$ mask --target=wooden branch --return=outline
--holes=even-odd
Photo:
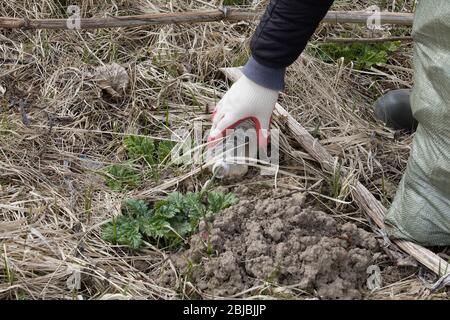
[[[116,28],[121,27],[129,27],[146,26],[170,24],[195,23],[221,21],[235,21],[256,20],[260,18],[264,12],[260,11],[242,10],[234,8],[228,8],[224,11],[218,10],[210,10],[170,13],[156,13],[128,16],[120,16],[101,18],[84,18],[80,19],[80,29]],[[70,29],[68,25],[69,19],[34,19],[20,18],[0,17],[0,28],[11,29]],[[365,24],[373,14],[369,12],[359,12],[329,11],[322,22],[333,24],[342,23]],[[405,25],[410,26],[413,22],[413,13],[403,13],[381,12],[381,23],[386,24]]]
[[[334,24],[341,23],[366,24],[373,15],[374,14],[370,12],[358,11],[329,11],[322,22]],[[414,14],[412,13],[407,13],[385,12],[380,12],[380,24],[388,24],[409,26],[413,26]]]
[[[330,171],[334,171],[336,160],[327,150],[280,105],[276,104],[274,112],[276,116],[283,118],[283,124],[287,119],[287,126],[293,134],[293,136],[308,153],[324,168]],[[444,260],[431,251],[417,244],[411,242],[399,240],[393,240],[394,243],[405,252],[413,257],[418,261],[440,277],[450,272],[450,265]],[[384,207],[363,184],[357,181],[352,184],[352,194],[356,202],[376,224],[379,228],[384,229],[384,217],[387,211]],[[221,70],[231,81],[236,81],[243,74],[239,68],[226,68]]]

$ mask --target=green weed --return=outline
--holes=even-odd
[[[337,199],[341,195],[342,185],[341,170],[341,166],[342,165],[338,164],[337,169],[336,167],[330,180],[330,181],[332,196]]]
[[[137,170],[134,169],[128,166],[119,164],[115,164],[110,166],[105,169],[107,174],[106,181],[107,185],[112,189],[117,191],[121,190],[126,187],[136,187],[140,184],[141,180]]]
[[[344,58],[344,62],[347,63],[353,62],[356,69],[369,69],[374,66],[387,63],[389,58],[389,54],[398,50],[400,46],[400,41],[394,41],[392,42],[388,42],[371,44],[361,43],[342,44],[336,43],[328,43],[320,44],[315,47],[312,47],[313,53],[325,62],[333,62],[341,58]]]
[[[223,5],[230,5],[228,6],[235,5],[243,5],[248,4],[249,1],[247,0],[224,0],[223,3]]]
[[[248,48],[245,48],[245,49],[238,52],[237,53],[234,60],[233,59],[232,66],[235,67],[239,67],[243,66],[247,62],[250,57],[251,54]]]
[[[124,143],[128,159],[133,164],[138,164],[142,165],[147,169],[141,170],[135,169],[129,164],[115,164],[108,167],[105,169],[107,175],[106,180],[107,185],[112,189],[118,191],[124,188],[129,187],[135,188],[139,186],[143,176],[148,176],[154,178],[156,181],[159,177],[159,166],[160,166],[168,161],[172,149],[175,145],[175,142],[171,141],[164,141],[154,140],[150,138],[138,136],[128,136],[124,138]]]
[[[236,195],[231,193],[225,194],[218,192],[212,192],[208,193],[205,200],[203,193],[190,193],[182,194],[178,192],[171,193],[163,200],[158,201],[151,207],[143,200],[130,199],[125,201],[122,210],[122,214],[105,225],[102,230],[102,238],[107,241],[116,244],[124,245],[136,250],[141,247],[144,239],[153,240],[160,246],[167,247],[172,247],[180,245],[184,239],[194,233],[198,228],[199,223],[203,219],[209,220],[216,214],[222,210],[237,203],[239,201]]]
[[[15,275],[13,270],[9,268],[9,263],[6,256],[6,248],[5,250],[5,254],[3,258],[4,262],[4,274],[6,278],[6,281],[12,286],[15,280]]]
[[[126,148],[127,152],[128,158],[133,161],[143,161],[147,165],[151,167],[157,165],[163,164],[168,158],[172,149],[175,145],[175,142],[171,141],[163,140],[154,140],[150,138],[138,136],[129,136],[124,139],[124,144]]]

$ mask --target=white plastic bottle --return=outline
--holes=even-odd
[[[254,122],[251,120],[245,120],[238,125],[235,129],[230,129],[231,131],[227,136],[216,144],[210,153],[212,164],[209,168],[211,172],[213,172],[217,178],[234,177],[243,176],[248,172],[249,164],[257,162],[257,137]]]

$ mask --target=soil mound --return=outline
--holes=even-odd
[[[176,266],[184,272],[189,272],[189,278],[196,287],[204,292],[218,296],[230,296],[261,284],[265,281],[281,286],[295,285],[295,288],[306,291],[322,298],[352,299],[362,297],[360,292],[368,276],[366,272],[373,259],[374,253],[378,251],[378,243],[372,234],[351,223],[340,223],[330,215],[308,208],[303,208],[303,196],[297,195],[280,198],[272,197],[261,200],[245,200],[219,214],[211,224],[201,224],[199,233],[191,238],[189,249],[172,257]]]

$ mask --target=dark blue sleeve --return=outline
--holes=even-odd
[[[284,69],[295,61],[305,48],[308,41],[311,37],[333,3],[333,0],[271,0],[252,38],[251,45],[252,57],[244,68],[244,74],[254,81],[264,86],[279,90],[284,86]]]

